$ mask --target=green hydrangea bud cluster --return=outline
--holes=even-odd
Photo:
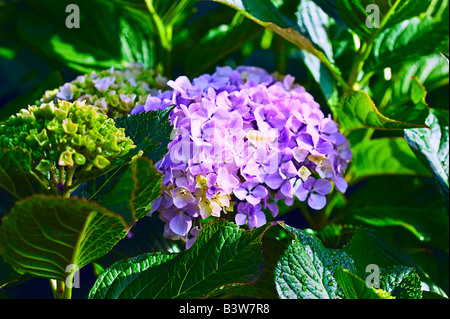
[[[69,101],[85,101],[89,104],[93,105],[109,117],[114,118],[129,114],[130,110],[137,105],[144,105],[149,94],[154,95],[159,91],[166,88],[167,79],[156,73],[154,70],[146,68],[141,64],[131,64],[128,68],[121,70],[110,69],[79,76],[74,80],[65,84],[57,89],[46,91],[44,95],[37,103],[43,103],[58,99]]]
[[[49,180],[59,184],[59,188],[72,185],[73,178],[81,171],[80,166],[85,171],[96,170],[102,170],[132,149],[136,147],[131,139],[125,135],[124,129],[115,127],[114,120],[99,112],[94,106],[78,101],[72,102],[57,100],[57,102],[44,103],[39,106],[31,106],[10,117],[5,124],[0,125],[0,148],[8,148],[19,147],[29,151],[34,162],[34,168]]]

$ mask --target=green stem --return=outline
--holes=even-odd
[[[64,184],[64,180],[65,172],[64,166],[59,166],[59,182],[60,184]]]
[[[383,28],[394,12],[399,4],[400,4],[401,0],[397,0],[394,4],[383,18],[378,28],[376,28],[369,38],[362,43],[361,47],[356,56],[355,62],[353,66],[348,79],[346,83],[348,88],[344,93],[344,95],[349,94],[354,87],[357,82],[358,76],[362,70],[365,62],[369,56],[371,52],[373,47],[373,43],[375,39],[379,33]]]
[[[152,17],[153,21],[158,33],[162,46],[166,49],[170,50],[171,48],[171,43],[168,41],[166,33],[166,29],[162,20],[158,14],[157,13],[153,5],[153,0],[145,0],[148,9]]]
[[[73,176],[77,167],[77,165],[73,165],[75,166],[69,166],[67,170],[66,175],[64,187],[64,191],[63,196],[66,197],[70,197],[70,193],[71,193],[73,189],[71,188],[73,180]]]
[[[51,283],[54,296],[55,299],[71,299],[72,291],[72,289],[66,286],[64,281],[60,280],[57,280],[56,283],[56,287],[54,286],[52,282]]]
[[[172,23],[166,26],[161,18],[156,11],[153,5],[153,0],[145,0],[148,10],[152,18],[153,23],[157,31],[161,44],[162,50],[161,54],[161,59],[165,59],[164,68],[164,73],[170,77],[171,62],[172,42],[172,34],[173,28]]]

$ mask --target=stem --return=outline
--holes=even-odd
[[[64,166],[59,166],[59,182],[60,184],[64,184],[64,179],[65,171]]]
[[[57,299],[71,299],[72,291],[72,289],[68,287],[66,287],[65,282],[61,280],[57,280],[56,282],[56,286],[55,288],[52,282],[51,285],[52,283],[54,298]]]
[[[172,24],[165,26],[163,21],[156,11],[153,5],[153,0],[145,0],[148,10],[152,18],[153,23],[157,31],[161,44],[162,50],[161,54],[161,58],[164,58],[165,62],[164,69],[164,73],[168,76],[170,76],[171,63],[172,41],[172,32],[173,28]]]
[[[52,180],[54,184],[58,184],[59,183],[56,171],[56,169],[53,164],[50,170],[50,174],[51,180]]]
[[[64,197],[70,197],[70,194],[72,190],[71,185],[72,187],[73,177],[74,173],[77,167],[77,165],[73,165],[75,166],[69,166],[67,170],[66,175],[63,194]]]
[[[166,34],[166,30],[163,22],[159,15],[157,13],[153,5],[153,0],[145,0],[148,9],[152,17],[153,21],[158,33],[162,46],[166,49],[170,50],[171,48],[171,44],[168,40]]]
[[[363,42],[360,49],[357,54],[355,62],[348,78],[347,83],[348,89],[345,91],[344,96],[350,93],[354,87],[357,80],[358,75],[359,75],[363,68],[364,63],[369,56],[371,52],[373,47],[373,43],[375,39],[394,12],[399,4],[401,0],[397,0],[394,4],[389,10],[380,23],[379,27],[375,29],[375,30],[366,41]]]

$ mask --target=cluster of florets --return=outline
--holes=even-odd
[[[70,102],[59,100],[55,102],[44,103],[39,106],[31,106],[10,117],[5,124],[0,125],[0,148],[9,148],[19,147],[30,152],[34,168],[50,181],[67,182],[70,176],[71,182],[76,169],[82,165],[84,171],[99,170],[105,169],[113,161],[119,158],[135,147],[132,140],[125,135],[124,129],[115,127],[114,120],[99,112],[96,108],[83,102]]]
[[[79,76],[74,80],[65,84],[57,89],[45,92],[44,96],[40,99],[40,103],[57,99],[69,101],[84,101],[98,108],[99,112],[106,114],[109,117],[114,118],[128,114],[137,105],[144,105],[149,94],[153,96],[159,94],[159,90],[166,88],[167,79],[156,73],[154,70],[146,68],[141,64],[131,64],[128,68],[121,70],[110,69]]]
[[[162,108],[168,105],[176,105],[170,116],[175,133],[169,147],[169,153],[156,165],[164,175],[162,196],[153,203],[152,212],[157,210],[161,219],[166,222],[165,235],[170,238],[186,240],[188,248],[195,238],[202,220],[211,216],[220,217],[233,212],[235,224],[258,227],[266,223],[266,214],[278,215],[278,202],[283,200],[286,205],[292,205],[295,197],[306,202],[312,209],[319,210],[325,206],[327,194],[332,190],[333,185],[343,193],[348,186],[342,174],[352,156],[348,141],[338,130],[337,124],[328,116],[324,116],[318,103],[289,75],[280,80],[260,68],[242,66],[235,69],[227,67],[217,68],[214,74],[206,74],[190,81],[185,75],[167,83],[174,90],[154,98],[145,106],[135,107],[132,114]]]

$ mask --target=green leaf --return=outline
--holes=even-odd
[[[105,269],[114,263],[125,258],[127,259],[151,252],[156,252],[173,253],[180,252],[179,244],[163,236],[164,232],[164,222],[156,217],[143,217],[135,224],[126,237],[119,241],[107,254],[96,261],[97,265],[101,265],[102,268]]]
[[[342,267],[338,267],[335,273],[336,280],[343,291],[345,299],[381,299],[377,294],[374,288],[368,287],[364,281],[353,273]]]
[[[114,180],[108,187],[108,191],[94,197],[96,201],[112,211],[120,215],[126,220],[129,225],[133,224],[148,213],[154,200],[160,196],[162,188],[162,180],[163,176],[154,166],[151,161],[145,158],[137,158],[130,164],[128,168],[119,179]]]
[[[449,65],[445,58],[439,53],[435,53],[430,55],[422,57],[419,59],[403,64],[396,76],[394,83],[389,83],[389,86],[393,86],[393,96],[398,97],[407,96],[411,91],[411,87],[419,82],[429,91],[431,91],[442,86],[448,85],[449,79]]]
[[[411,150],[404,138],[379,138],[359,143],[351,148],[353,156],[350,168],[351,183],[355,183],[361,179],[379,175],[408,175],[431,176],[429,171],[415,155]]]
[[[356,274],[361,278],[365,278],[366,270],[369,265],[376,265],[380,268],[397,265],[413,266],[414,264],[413,260],[397,246],[392,243],[388,243],[374,233],[374,231],[362,227],[357,229],[354,235],[350,241],[342,250],[348,254],[354,261],[356,269]]]
[[[448,215],[440,198],[439,194],[435,191],[431,181],[428,182],[425,180],[419,183],[413,181],[408,176],[401,179],[398,177],[383,177],[369,180],[367,185],[358,190],[349,198],[348,203],[342,210],[345,215],[346,222],[357,224],[369,225],[379,227],[401,227],[409,231],[420,241],[431,241],[435,243],[443,243],[448,242],[449,234],[448,228],[449,222]]]
[[[143,150],[143,155],[149,158],[155,163],[159,161],[168,151],[167,146],[170,141],[170,135],[173,129],[168,120],[169,115],[172,110],[172,106],[163,110],[144,112],[137,114],[124,116],[116,119],[115,120],[116,127],[125,129],[126,135],[132,139],[135,145],[137,145],[136,151]]]
[[[312,1],[301,1],[299,4],[295,13],[298,26],[303,33],[307,34],[316,47],[320,48],[325,54],[329,61],[334,62],[334,55],[330,30],[333,25],[332,19],[318,6]],[[338,99],[337,94],[337,83],[329,69],[322,64],[321,60],[309,52],[305,51],[299,53],[314,79],[319,85],[324,94],[325,97],[330,105],[335,105]]]
[[[149,67],[153,67],[154,41],[153,24],[144,4],[134,3],[127,1],[93,1],[80,0],[76,3],[79,8],[80,28],[68,28],[65,21],[70,12],[66,12],[66,6],[71,3],[67,1],[56,2],[43,0],[38,4],[31,1],[22,1],[20,6],[12,6],[10,15],[16,17],[6,24],[12,30],[5,36],[14,43],[19,42],[21,47],[28,47],[46,59],[61,63],[83,73],[88,73],[94,70],[124,66],[131,62],[143,62]]]
[[[402,266],[394,266],[392,267],[388,267],[381,269],[380,274],[380,288],[388,292],[397,299],[422,299],[421,282],[420,278],[414,268]]]
[[[3,220],[0,230],[0,251],[3,258],[20,274],[29,274],[39,277],[63,280],[72,274],[67,267],[74,265],[79,269],[108,252],[117,241],[125,236],[127,231],[125,222],[120,216],[94,203],[75,198],[65,198],[53,196],[35,195],[17,203]]]
[[[371,0],[362,2],[357,0],[336,0],[336,6],[340,19],[354,32],[362,39],[367,39],[374,34],[378,33],[380,28],[388,28],[404,20],[417,16],[426,11],[432,0],[426,0],[418,2],[410,0],[396,1],[375,1]]]
[[[388,117],[398,120],[409,123],[423,125],[429,112],[428,104],[425,99],[427,92],[424,86],[419,82],[417,77],[413,75],[409,92],[405,95],[391,99],[392,101],[385,107],[380,110]]]
[[[372,100],[366,92],[362,91],[352,91],[343,101],[340,107],[336,108],[337,116],[341,129],[345,135],[352,130],[363,128],[386,129],[399,129],[419,127],[427,127],[423,124],[416,124],[403,122],[388,118],[382,114],[379,111]]]
[[[427,117],[426,122],[430,129],[421,128],[409,129],[405,130],[405,139],[414,151],[419,154],[420,158],[429,165],[448,210],[449,188],[449,116],[448,111],[432,109]]]
[[[49,191],[50,187],[45,179],[39,176],[38,173],[34,172],[32,168],[31,154],[27,151],[19,147],[16,147],[11,149],[4,149],[0,150],[0,187],[4,189],[17,199],[21,199],[36,193],[44,193]]]
[[[1,289],[7,285],[16,281],[19,280],[19,279],[21,275],[16,272],[10,265],[4,262],[2,257],[0,255],[0,289]]]
[[[221,293],[231,288],[252,283],[261,273],[262,254],[261,247],[261,240],[264,233],[271,224],[247,232],[235,225],[220,219],[215,219],[202,227],[195,244],[189,249],[178,254],[164,253],[151,253],[115,263],[100,276],[89,294],[89,298],[126,298],[145,298],[178,299],[203,298]]]
[[[275,272],[275,281],[277,290],[280,298],[287,299],[331,299],[342,298],[343,294],[334,276],[337,267],[341,266],[354,271],[355,267],[353,261],[345,252],[338,250],[328,249],[324,247],[318,238],[302,230],[293,228],[286,225],[281,225],[284,227],[296,237],[292,243],[282,255],[278,262]]]
[[[441,21],[436,21],[432,19],[426,19],[414,18],[398,24],[380,33],[374,42],[373,50],[366,64],[366,71],[368,72],[403,64],[410,61],[414,61],[426,55],[447,50],[449,41],[448,10],[447,13],[447,20]]]
[[[289,240],[289,236],[285,229],[278,225],[275,227],[271,227],[264,235],[262,242],[263,259],[262,270],[262,274],[258,277],[256,281],[249,285],[240,286],[227,292],[227,296],[236,296],[248,298],[269,299],[277,299],[278,295],[275,283],[275,270],[278,261],[281,255],[288,245]]]

